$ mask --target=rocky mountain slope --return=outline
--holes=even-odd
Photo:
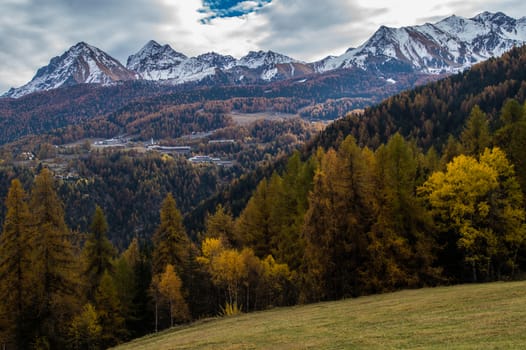
[[[488,59],[492,57],[497,57],[514,47],[523,45],[526,41],[526,17],[517,20],[502,13],[495,13],[485,12],[469,19],[453,15],[434,24],[428,23],[416,26],[397,28],[380,27],[371,38],[359,47],[350,49],[343,55],[336,57],[330,57],[315,63],[316,71],[322,72],[338,68],[360,67],[365,70],[372,70],[384,73],[395,73],[401,71],[417,71],[430,74],[447,73],[456,73],[464,70],[474,64]]]
[[[65,86],[70,86],[85,83],[108,85],[120,81],[133,80],[138,78],[138,74],[125,68],[121,63],[101,50],[86,43],[80,42],[72,47],[60,56],[52,58],[47,66],[40,68],[32,80],[22,87],[11,89],[3,96],[17,98],[38,91],[43,91]]]

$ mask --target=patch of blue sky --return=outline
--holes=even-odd
[[[256,11],[260,9],[271,2],[273,0],[241,0],[243,1],[235,0],[202,0],[203,6],[199,11],[207,16],[200,21],[204,23],[207,23],[216,18],[235,17],[239,17]]]

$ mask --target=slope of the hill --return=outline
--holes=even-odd
[[[509,282],[412,290],[347,300],[280,309],[208,321],[202,321],[187,327],[181,327],[134,341],[115,348],[120,350],[133,349],[287,349],[293,348],[340,349],[344,348],[363,349],[377,348],[410,349],[441,349],[450,348],[463,349],[494,348],[521,349],[526,341],[526,325],[523,321],[526,317],[526,282]]]
[[[352,134],[360,144],[375,148],[397,132],[406,137],[414,138],[423,148],[443,145],[450,135],[457,136],[464,124],[473,106],[477,105],[490,116],[490,122],[495,122],[496,114],[502,107],[505,101],[511,98],[524,101],[526,94],[526,45],[512,50],[497,59],[492,59],[474,66],[469,70],[436,82],[404,92],[389,98],[377,105],[366,109],[362,115],[350,115],[330,125],[311,146],[310,151],[315,150],[318,145],[325,148],[334,147],[347,135]]]

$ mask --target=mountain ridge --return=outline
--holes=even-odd
[[[2,96],[18,98],[33,92],[50,90],[58,87],[75,85],[81,83],[88,83],[106,85],[121,81],[138,79],[136,73],[128,70],[117,60],[101,50],[84,42],[80,42],[70,48],[60,56],[57,56],[51,59],[49,65],[40,68],[30,82],[19,88],[12,88]]]
[[[375,72],[385,76],[386,80],[396,81],[396,74],[414,72],[433,75],[457,73],[491,57],[499,56],[514,47],[526,43],[526,16],[519,19],[512,18],[501,12],[492,13],[487,11],[470,18],[453,15],[434,23],[396,28],[382,26],[363,44],[338,56],[330,56],[315,62],[303,62],[273,51],[252,51],[238,59],[228,55],[212,52],[190,57],[175,50],[167,44],[163,45],[151,40],[137,52],[129,56],[125,66],[103,51],[83,42],[76,44],[60,56],[52,58],[48,66],[40,68],[30,82],[19,88],[12,88],[2,96],[16,98],[35,92],[82,83],[113,84],[126,80],[150,80],[163,84],[176,85],[191,82],[242,85],[255,83],[260,84],[340,69],[356,68]]]

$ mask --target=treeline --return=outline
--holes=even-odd
[[[179,208],[185,213],[195,207],[199,202],[212,195],[240,171],[239,166],[226,169],[211,167],[194,167],[183,157],[173,157],[156,153],[141,154],[133,151],[104,151],[90,153],[70,161],[61,172],[62,176],[57,176],[57,191],[61,200],[65,204],[66,222],[72,230],[84,232],[89,228],[92,208],[97,204],[107,212],[107,218],[110,228],[108,235],[115,246],[120,250],[125,249],[134,237],[149,240],[159,220],[158,211],[161,202],[166,193],[171,192],[179,204]],[[43,166],[38,160],[33,167],[21,166],[5,166],[0,169],[0,197],[5,198],[11,181],[16,178],[20,179],[25,188],[29,188],[35,177]],[[0,209],[2,224],[7,210],[3,202]]]
[[[331,99],[319,104],[308,106],[300,110],[299,113],[302,118],[321,120],[333,120],[346,115],[350,111],[356,108],[356,99],[342,98],[343,99],[333,100]]]
[[[328,148],[337,148],[347,135],[352,135],[360,147],[366,146],[375,149],[388,141],[390,137],[397,133],[416,142],[416,145],[426,151],[432,146],[436,152],[449,152],[447,144],[450,135],[459,136],[472,108],[477,105],[486,112],[490,128],[494,130],[500,128],[499,113],[508,98],[524,101],[526,72],[522,68],[526,63],[526,47],[514,49],[497,59],[493,59],[476,65],[469,70],[433,83],[404,92],[389,98],[375,106],[367,109],[362,113],[349,114],[329,125],[313,141],[308,143],[302,153],[303,157],[308,157],[314,154],[318,147]],[[259,170],[251,175],[247,175],[235,183],[225,192],[212,197],[191,214],[193,222],[198,222],[206,209],[210,211],[219,203],[232,203],[232,212],[237,215],[247,200],[248,194],[257,182],[272,169]],[[325,103],[305,107],[303,110],[324,116],[324,110],[330,111],[338,108],[338,104],[332,105],[330,100]],[[344,105],[350,101],[342,99]],[[360,107],[354,104],[352,109]],[[523,174],[522,170],[516,174]]]
[[[228,115],[233,111],[245,113],[267,112],[296,113],[301,108],[313,102],[309,100],[296,98],[239,97],[222,100],[208,100],[204,98],[196,99],[198,102],[184,102],[189,99],[181,98],[171,102],[164,101],[157,103],[141,103],[131,104],[111,114],[99,116],[84,121],[73,123],[65,127],[50,128],[48,132],[42,135],[25,138],[3,147],[18,152],[32,144],[39,144],[45,142],[57,145],[67,144],[87,138],[109,138],[122,134],[132,135],[140,140],[176,138],[196,132],[210,131],[232,125],[232,120]]]

